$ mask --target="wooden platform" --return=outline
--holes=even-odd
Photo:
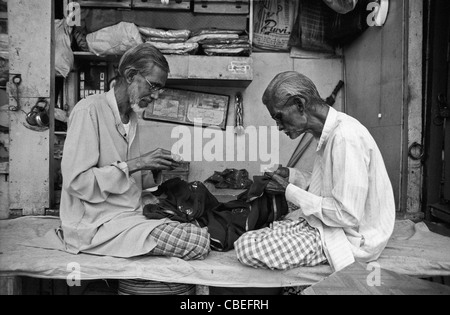
[[[450,295],[450,287],[419,279],[376,268],[376,264],[367,266],[359,263],[356,263],[305,290],[303,295]]]

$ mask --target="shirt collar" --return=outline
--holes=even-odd
[[[332,131],[333,131],[337,123],[338,112],[333,108],[329,106],[329,112],[323,129],[321,137],[318,144],[317,151],[320,151],[326,144]]]
[[[106,98],[109,106],[113,112],[115,119],[116,126],[120,133],[124,136],[125,136],[126,132],[121,119],[117,101],[115,96],[115,92],[114,89],[112,89],[106,93]],[[130,112],[130,131],[131,129],[133,134],[134,134],[137,127],[137,116],[134,112]]]
[[[117,125],[122,124],[122,120],[121,119],[117,101],[115,95],[114,89],[112,89],[106,93],[106,95],[107,101],[109,106],[113,112],[116,120],[116,123]],[[131,112],[130,115],[130,120],[132,121],[137,119],[137,115],[133,112]]]

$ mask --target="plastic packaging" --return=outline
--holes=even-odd
[[[138,29],[140,33],[144,36],[148,37],[169,38],[176,38],[180,39],[184,41],[188,39],[192,33],[188,30],[170,30],[166,31],[164,30],[145,27],[139,27]]]
[[[255,3],[254,44],[255,47],[266,50],[279,51],[288,51],[289,47],[288,44],[298,9],[298,0],[269,0],[267,1],[259,1]]]
[[[55,20],[55,40],[56,44],[55,51],[55,67],[56,73],[66,78],[74,66],[74,56],[73,52],[71,48],[71,28],[69,27],[64,19],[60,20]]]
[[[98,56],[118,55],[122,55],[128,50],[138,45],[143,43],[142,37],[136,25],[132,23],[122,22],[116,25],[102,29],[96,32],[87,35],[87,41],[90,51]]]

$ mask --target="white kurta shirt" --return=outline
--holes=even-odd
[[[114,92],[113,90],[107,93],[89,97],[76,105],[69,119],[69,125],[62,162],[63,186],[60,211],[65,246],[68,252],[76,254],[81,252],[90,254],[128,258],[148,254],[157,244],[149,235],[154,228],[170,220],[157,221],[147,220],[143,213],[141,194],[143,190],[154,185],[152,175],[138,172],[130,176],[126,161],[140,156],[138,120],[135,114],[130,115],[130,128],[128,136],[121,120]]]
[[[393,232],[396,212],[394,196],[392,186],[385,167],[384,161],[375,141],[366,128],[354,118],[330,108],[321,138],[318,145],[311,182],[299,171],[291,169],[290,184],[287,189],[286,194],[287,199],[301,208],[294,215],[304,217],[308,223],[320,231],[322,238],[326,256],[334,270],[339,271],[357,260],[365,262],[376,260],[384,249]]]

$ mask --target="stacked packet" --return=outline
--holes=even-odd
[[[139,27],[139,30],[144,39],[144,41],[150,43],[160,50],[164,54],[172,54],[179,55],[196,54],[199,48],[199,44],[195,42],[187,42],[191,34],[190,30],[166,30],[144,27]]]
[[[244,32],[239,30],[228,30],[208,29],[204,29],[192,34],[192,37],[188,39],[187,43],[198,43],[203,53],[209,56],[250,56],[252,48],[247,35],[244,35]]]

